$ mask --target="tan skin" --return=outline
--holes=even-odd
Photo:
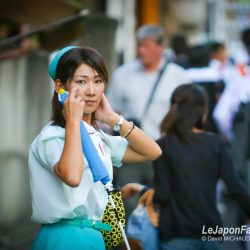
[[[225,47],[220,47],[222,48],[218,48],[220,49],[212,55],[212,58],[215,59],[219,60],[221,63],[225,63],[226,59],[227,61],[227,56]]]
[[[69,92],[69,96],[65,102],[63,112],[66,121],[65,132],[65,143],[61,158],[54,168],[56,174],[61,180],[70,186],[76,187],[80,184],[84,167],[84,157],[82,151],[80,133],[80,123],[83,119],[86,123],[91,124],[92,114],[95,113],[95,118],[99,121],[107,124],[112,127],[119,121],[120,117],[117,113],[114,112],[110,104],[104,94],[105,86],[104,82],[94,69],[85,64],[81,64],[76,70],[72,79],[68,81],[64,86],[59,79],[55,80],[55,89],[58,93],[62,87]],[[124,163],[150,161],[154,160],[161,155],[161,150],[155,141],[138,128],[134,128],[127,138],[129,143],[122,162]],[[130,122],[125,120],[121,127],[120,133],[123,135],[131,128]]]
[[[147,38],[149,39],[145,39],[138,42],[138,46],[137,50],[138,56],[140,59],[144,67],[145,71],[150,72],[154,71],[158,66],[161,60],[163,51],[165,47],[165,45],[163,44],[157,44],[157,43],[154,38]]]

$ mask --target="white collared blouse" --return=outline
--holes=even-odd
[[[32,143],[30,148],[28,165],[30,174],[30,183],[32,198],[32,220],[39,223],[53,223],[58,221],[63,218],[74,218],[78,217],[86,219],[100,220],[107,204],[107,194],[102,183],[93,181],[93,177],[86,158],[84,156],[84,169],[81,181],[79,187],[71,187],[66,184],[55,174],[54,169],[55,164],[59,161],[63,150],[65,137],[65,129],[58,126],[52,126],[50,122],[42,130]],[[113,136],[106,134],[100,130],[95,130],[94,127],[84,123],[97,150],[100,157],[108,171],[111,181],[113,178],[113,166],[119,167],[123,164],[121,162],[127,147],[128,143],[125,139],[118,136]]]

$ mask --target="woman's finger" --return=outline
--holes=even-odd
[[[69,96],[69,100],[71,100],[72,101],[76,99],[76,94],[78,91],[79,90],[75,87],[73,87],[70,89]]]
[[[75,99],[76,104],[77,103],[81,103],[83,100],[81,96],[77,96]]]

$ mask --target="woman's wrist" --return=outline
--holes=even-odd
[[[121,137],[126,138],[129,136],[135,127],[134,123],[132,121],[128,123],[130,123],[130,128],[128,128],[128,129],[125,133],[121,134]]]
[[[111,128],[117,132],[121,133],[120,134],[123,138],[127,138],[132,132],[135,127],[133,123],[126,120],[120,115],[114,112],[110,115],[108,115],[106,116],[107,120],[103,122],[107,124],[111,127]]]
[[[104,121],[102,121],[108,125],[113,128],[115,124],[116,124],[118,123],[120,119],[120,115],[114,112],[114,113],[111,114],[106,116],[107,119]]]
[[[67,121],[66,122],[65,128],[66,127],[72,127],[70,128],[76,127],[80,127],[80,122],[82,121],[69,120]]]

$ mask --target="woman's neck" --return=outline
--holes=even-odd
[[[87,122],[85,123],[91,124],[92,118],[92,114],[84,114],[83,117],[84,122]]]

